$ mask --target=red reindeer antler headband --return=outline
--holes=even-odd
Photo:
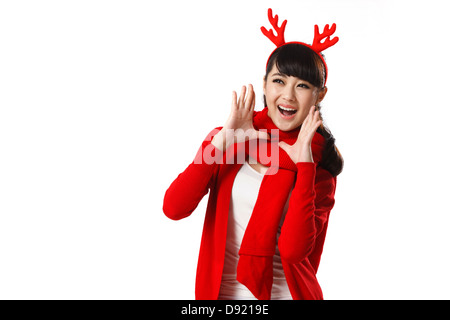
[[[327,65],[323,57],[320,53],[321,52],[337,43],[339,39],[338,37],[330,38],[334,33],[336,29],[336,25],[334,22],[330,29],[328,23],[324,28],[324,32],[320,34],[318,25],[315,25],[314,34],[314,39],[312,45],[307,44],[302,42],[290,42],[286,43],[284,37],[284,33],[287,22],[285,19],[279,28],[278,25],[278,15],[273,16],[271,7],[268,10],[268,15],[269,21],[278,35],[276,37],[272,29],[268,31],[263,25],[261,28],[262,33],[274,43],[278,48],[286,44],[294,43],[303,45],[311,49],[318,54],[323,63],[325,67],[325,77],[324,86],[325,86],[328,74],[328,70]]]

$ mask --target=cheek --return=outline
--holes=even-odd
[[[276,87],[270,85],[266,87],[265,92],[266,98],[269,100],[275,100],[277,97],[278,96]]]
[[[308,115],[309,107],[308,109],[304,108],[298,115],[298,116],[297,120],[298,118],[299,125],[303,123],[303,122],[307,116]]]
[[[313,93],[315,92],[310,92],[304,93],[306,92],[300,92],[297,96],[298,102],[299,100],[301,104],[306,105],[312,105],[316,99],[315,100],[316,94]]]

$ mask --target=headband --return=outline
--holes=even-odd
[[[315,25],[314,33],[314,37],[312,45],[307,44],[302,42],[290,42],[286,43],[284,39],[284,33],[287,22],[285,19],[279,28],[278,25],[278,15],[273,16],[271,7],[268,10],[268,17],[269,21],[273,27],[274,31],[278,32],[276,37],[272,29],[268,31],[263,25],[261,28],[262,33],[268,38],[275,44],[277,48],[273,51],[268,60],[266,64],[266,69],[269,60],[275,50],[282,46],[286,44],[290,44],[294,43],[303,45],[311,49],[319,56],[323,63],[325,67],[325,76],[324,87],[327,80],[328,74],[328,70],[327,65],[323,57],[320,53],[321,52],[337,43],[339,39],[337,36],[332,39],[330,38],[334,33],[336,29],[336,25],[334,22],[330,29],[329,24],[325,25],[323,33],[320,33],[318,25]]]

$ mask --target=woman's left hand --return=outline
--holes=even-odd
[[[319,112],[314,105],[312,106],[309,112],[302,125],[296,142],[292,146],[282,141],[278,145],[289,155],[291,159],[294,163],[303,162],[313,162],[311,147],[312,140],[314,135],[316,131],[322,123]]]

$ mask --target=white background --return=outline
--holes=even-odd
[[[314,24],[337,23],[338,44],[325,52],[329,68],[328,93],[323,103],[323,114],[345,159],[345,171],[339,176],[337,193],[318,277],[326,299],[450,299],[449,214],[449,162],[447,133],[449,53],[445,1],[241,1],[77,1],[1,1],[0,11],[0,299],[194,299],[195,270],[206,203],[206,197],[191,217],[177,222],[167,219],[162,212],[164,192],[176,176],[191,162],[203,138],[212,128],[222,125],[229,112],[231,91],[252,82],[259,98],[257,109],[262,109],[262,80],[266,61],[274,46],[258,29],[263,25],[269,27],[266,8],[270,7],[287,21],[286,40],[312,42]]]

